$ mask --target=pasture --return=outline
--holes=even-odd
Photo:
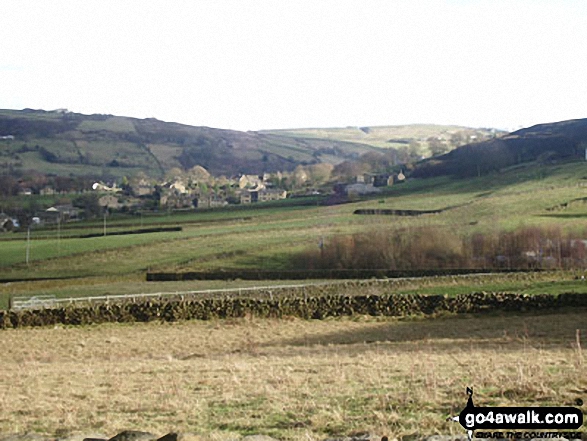
[[[405,440],[433,434],[464,434],[460,426],[444,419],[461,411],[466,402],[465,387],[474,386],[476,405],[535,406],[575,405],[576,400],[587,396],[587,365],[581,343],[587,332],[584,309],[552,313],[418,317],[399,319],[356,316],[326,320],[274,319],[237,319],[167,323],[125,324],[5,330],[0,333],[3,350],[0,356],[0,433],[27,431],[64,435],[76,432],[114,434],[127,428],[162,433],[177,431],[200,434],[202,440],[223,440],[239,435],[263,433],[285,440],[321,440],[354,432],[369,432]]]

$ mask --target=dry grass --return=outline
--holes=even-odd
[[[536,315],[447,316],[434,318],[380,319],[362,317],[321,321],[249,319],[163,324],[104,325],[87,327],[7,330],[0,332],[0,385],[0,433],[32,430],[52,434],[91,430],[109,435],[124,429],[149,430],[159,434],[174,430],[204,434],[206,439],[221,439],[235,434],[264,433],[287,439],[319,440],[331,435],[363,430],[402,438],[413,434],[461,433],[460,426],[444,422],[446,416],[460,412],[465,403],[465,386],[474,386],[478,405],[572,405],[576,398],[587,398],[587,364],[577,344],[577,332],[587,336],[587,310]]]

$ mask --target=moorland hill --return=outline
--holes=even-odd
[[[446,154],[437,157],[426,159],[418,164],[411,175],[415,177],[426,177],[448,175],[463,177],[472,176],[478,176],[506,168],[531,162],[550,163],[565,159],[581,159],[585,157],[587,146],[587,119],[576,119],[566,121],[536,125],[516,131],[504,136],[481,142],[464,145]]]
[[[21,110],[0,110],[0,173],[19,177],[31,171],[58,176],[80,176],[105,179],[136,175],[140,171],[153,178],[160,178],[173,168],[186,170],[198,165],[204,167],[213,175],[259,174],[265,172],[290,171],[301,165],[320,163],[338,164],[347,161],[354,161],[366,153],[398,151],[412,149],[412,159],[430,154],[431,143],[437,148],[436,153],[444,152],[473,139],[484,139],[497,133],[489,129],[470,129],[454,126],[418,125],[359,128],[245,132],[187,125],[161,121],[153,118],[143,119],[101,114],[85,115],[64,110],[50,111],[25,109]]]

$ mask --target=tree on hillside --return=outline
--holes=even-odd
[[[5,196],[12,196],[18,194],[19,187],[17,179],[9,175],[0,175],[0,195]]]
[[[207,182],[210,180],[211,176],[209,172],[203,167],[199,165],[197,165],[189,169],[187,173],[191,179],[195,182],[199,182],[202,181]]]
[[[167,171],[166,175],[165,173],[165,178],[170,181],[173,181],[177,179],[182,179],[184,175],[184,172],[180,169],[176,167],[174,167]]]
[[[422,154],[422,148],[421,144],[417,141],[412,139],[409,143],[407,150],[408,156],[408,162],[420,160],[423,155]]]
[[[465,135],[461,132],[456,132],[451,135],[450,139],[450,143],[453,148],[456,148],[466,144],[467,140],[467,136]]]
[[[304,166],[300,165],[298,165],[295,169],[291,175],[291,180],[292,184],[296,187],[303,187],[309,180],[309,175],[306,170]]]
[[[443,142],[439,139],[435,137],[431,137],[426,141],[428,141],[429,149],[433,157],[434,156],[438,156],[446,153],[449,151],[449,147]]]
[[[367,164],[358,162],[345,161],[341,163],[336,165],[333,170],[331,174],[341,181],[349,182],[352,181],[355,177],[371,171],[371,167]]]
[[[309,165],[307,169],[311,182],[316,185],[320,185],[328,182],[331,176],[334,167],[332,164],[324,163]]]

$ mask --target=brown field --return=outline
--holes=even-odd
[[[225,439],[231,436],[261,432],[282,439],[321,440],[330,436],[362,431],[402,438],[439,433],[464,434],[459,424],[445,422],[446,416],[458,414],[466,403],[465,386],[474,387],[476,405],[573,405],[579,397],[587,402],[587,361],[579,340],[587,334],[587,309],[554,313],[444,316],[430,318],[416,317],[404,319],[359,317],[324,320],[278,320],[249,318],[225,320],[4,330],[0,332],[0,434],[31,431],[54,435],[78,432],[112,435],[126,429],[145,430],[162,435],[172,430],[201,434],[203,439]]]

